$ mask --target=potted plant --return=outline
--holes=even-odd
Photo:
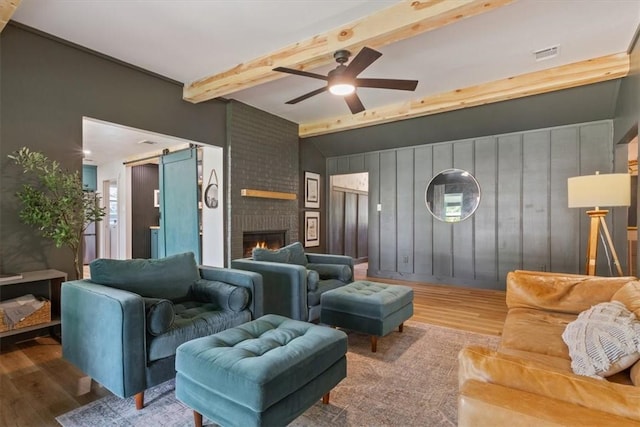
[[[22,203],[22,209],[19,214],[22,221],[38,229],[41,235],[46,238],[52,239],[58,248],[65,246],[71,249],[74,255],[76,278],[82,278],[81,251],[82,234],[90,223],[99,221],[106,215],[105,208],[99,207],[99,198],[97,194],[84,191],[81,177],[78,171],[72,172],[62,169],[58,162],[49,159],[43,154],[24,147],[7,156],[23,169],[23,173],[29,175],[29,179],[24,183],[21,190],[15,194]]]

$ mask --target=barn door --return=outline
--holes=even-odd
[[[196,147],[161,156],[159,172],[160,204],[160,228],[158,246],[158,256],[163,257],[185,252],[194,252],[197,263],[201,263],[198,202],[199,200],[198,189],[197,155]]]

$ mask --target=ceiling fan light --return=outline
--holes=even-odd
[[[332,94],[340,96],[344,96],[352,94],[355,90],[355,86],[351,84],[345,83],[337,83],[339,84],[330,85],[329,90]]]

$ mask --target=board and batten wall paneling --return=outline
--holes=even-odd
[[[515,268],[520,268],[522,264],[522,231],[521,222],[522,218],[521,211],[522,189],[522,134],[517,134],[498,137],[498,204],[496,213],[498,222],[498,243],[499,277],[506,277],[507,273]]]
[[[601,121],[426,145],[364,154],[364,166],[369,175],[369,276],[382,277],[504,290],[506,274],[515,269],[528,269],[583,274],[588,231],[587,209],[569,209],[567,205],[567,178],[596,172],[609,173],[625,168],[613,162],[624,162],[626,148],[619,148],[614,159],[611,120]],[[424,203],[424,192],[428,183],[435,174],[452,167],[464,169],[474,174],[481,187],[481,200],[477,212],[469,219],[459,223],[446,223],[433,219]],[[607,219],[618,252],[625,251],[626,210],[617,207]],[[339,169],[338,165],[350,168],[363,164],[346,156],[348,162],[335,157],[327,160],[327,169],[347,173],[356,171]],[[598,275],[610,274],[602,251],[598,258]],[[619,253],[620,260],[626,270],[626,254]],[[378,203],[383,204],[381,213],[376,208]]]
[[[345,192],[329,191],[331,199],[331,215],[330,213],[331,221],[331,226],[329,232],[330,253],[335,254],[345,254],[344,237],[344,218]]]
[[[453,249],[452,253],[453,259],[453,276],[459,278],[474,279],[474,236],[475,232],[474,223],[474,216],[456,224],[449,224],[453,234]],[[453,167],[459,169],[467,171],[473,175],[475,173],[474,156],[474,145],[473,141],[461,141],[453,144]]]
[[[344,202],[344,226],[343,230],[344,242],[344,254],[352,257],[353,258],[357,258],[357,221],[358,195],[355,193],[347,192],[343,192]]]
[[[522,242],[522,268],[531,270],[547,271],[550,265],[549,254],[550,235],[549,228],[549,201],[550,163],[550,132],[546,130],[524,134],[522,147],[523,151],[523,157],[526,161],[523,166],[522,192],[523,196],[522,213],[522,222],[523,232],[528,238]]]
[[[380,163],[379,182],[381,211],[379,212],[380,224],[380,270],[393,272],[397,272],[397,217],[396,213],[397,195],[397,162],[396,160],[397,152],[394,150],[380,153]]]
[[[357,223],[357,257],[362,259],[368,257],[368,212],[369,206],[368,199],[368,195],[360,194],[358,196],[358,205],[357,210],[358,214]]]
[[[414,149],[414,201],[413,205],[414,215],[414,223],[413,227],[414,233],[414,273],[419,276],[433,276],[433,218],[426,207],[425,200],[425,193],[427,186],[433,175],[433,148],[430,146],[423,146]]]
[[[380,216],[376,206],[380,203],[380,153],[370,153],[365,156],[365,166],[369,174],[369,190],[368,241],[369,247],[368,252],[368,272],[376,272],[380,271]]]
[[[434,275],[438,277],[453,277],[453,259],[452,224],[447,223],[431,218],[433,225],[433,265]],[[433,174],[436,175],[443,170],[451,168],[453,164],[453,154],[452,150],[453,144],[439,144],[433,147]]]
[[[475,265],[475,279],[481,282],[498,282],[497,237],[497,220],[496,216],[498,187],[497,182],[497,137],[479,139],[475,141],[475,177],[480,186],[481,198],[479,206],[473,216],[475,231],[474,251]]]
[[[399,273],[413,273],[413,250],[414,224],[413,197],[414,173],[413,169],[414,163],[414,149],[402,149],[397,152],[397,219],[397,264]]]
[[[550,163],[550,206],[551,210],[550,237],[551,244],[550,251],[550,271],[560,271],[582,273],[584,270],[579,270],[580,262],[583,253],[578,250],[580,246],[580,217],[583,213],[576,209],[568,209],[567,204],[567,178],[579,175],[579,162],[578,155],[579,149],[578,130],[576,126],[551,130]]]
[[[154,207],[154,190],[159,189],[159,172],[157,164],[145,164],[131,167],[131,218],[132,216],[131,232],[132,258],[151,258],[151,234],[150,227],[159,225],[159,208]]]

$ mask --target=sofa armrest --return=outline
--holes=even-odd
[[[640,388],[630,385],[625,385],[578,375],[515,356],[500,353],[494,350],[470,345],[459,352],[459,385],[461,389],[467,381],[473,380],[502,386],[565,402],[635,420],[640,422]]]
[[[236,259],[231,262],[231,268],[259,273],[262,277],[264,290],[263,295],[263,308],[265,314],[279,314],[297,320],[308,321],[307,291],[307,269],[301,265],[251,260],[253,259]]]
[[[191,295],[193,299],[200,302],[211,303],[215,304],[218,309],[225,311],[241,312],[247,308],[250,301],[250,292],[247,288],[233,285],[219,281],[213,281],[204,279],[200,279],[195,281],[191,288]]]
[[[62,348],[63,357],[115,394],[123,398],[131,396],[146,389],[145,368],[146,364],[145,321],[145,309],[142,297],[131,292],[96,284],[86,280],[77,280],[63,283],[61,289],[61,314]]]
[[[263,298],[264,300],[263,287],[263,278],[259,273],[248,271],[244,271],[239,269],[214,267],[208,266],[199,266],[201,278],[206,280],[223,282],[228,284],[245,288],[249,291],[250,295],[249,308],[252,314],[253,320],[261,317],[264,313]]]
[[[309,263],[320,264],[341,264],[348,265],[353,271],[354,265],[354,261],[352,257],[343,255],[322,254],[312,253],[306,253],[307,259]]]
[[[306,267],[308,270],[312,270],[317,272],[320,279],[336,279],[341,281],[345,283],[350,283],[353,278],[353,269],[347,265],[341,264],[313,263],[308,263]]]

